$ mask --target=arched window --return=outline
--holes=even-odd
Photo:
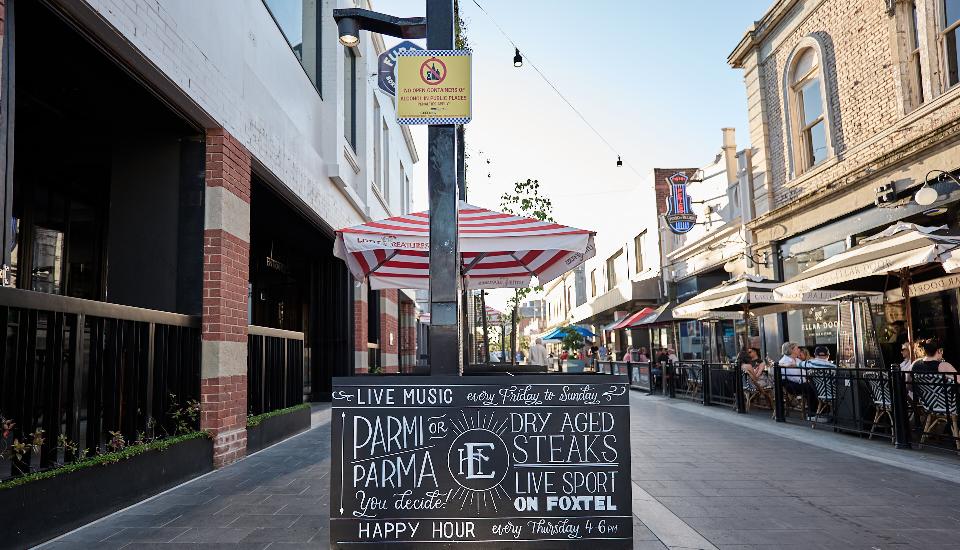
[[[812,47],[806,47],[796,53],[789,73],[788,84],[791,136],[794,174],[799,175],[828,158],[830,153],[829,135],[822,81],[821,61],[817,50]]]

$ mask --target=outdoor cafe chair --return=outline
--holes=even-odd
[[[689,394],[697,394],[702,385],[702,379],[703,373],[702,368],[695,365],[689,365],[684,368],[686,375],[686,389]]]
[[[871,430],[868,439],[872,439],[880,419],[884,417],[888,420],[892,441],[894,436],[893,429],[891,383],[891,379],[884,380],[883,376],[878,372],[864,372],[863,375],[869,385],[874,406],[876,412],[871,425]]]
[[[956,393],[956,382],[948,380],[944,375],[936,373],[912,373],[912,383],[914,392],[922,412],[926,414],[926,419],[918,448],[925,443],[927,438],[940,423],[949,424],[953,437],[955,446],[960,450],[960,428],[958,428],[958,411]]]
[[[808,376],[815,388],[819,402],[816,414],[818,417],[829,408],[832,410],[832,405],[836,395],[836,374],[833,369],[825,368],[813,368],[808,371]]]
[[[770,389],[759,384],[757,384],[748,372],[741,370],[742,381],[745,398],[746,411],[749,412],[754,400],[761,397],[765,398],[772,411],[773,408],[773,398],[771,394]],[[734,402],[734,408],[737,402]]]

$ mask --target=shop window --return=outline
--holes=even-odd
[[[803,271],[817,264],[834,255],[847,250],[846,241],[837,241],[813,250],[802,252],[793,253],[783,258],[783,274],[784,280],[788,280]]]
[[[957,34],[960,27],[960,0],[944,0],[942,6],[942,25],[941,40],[943,44],[946,70],[947,87],[951,87],[960,82],[960,46],[960,35]]]
[[[321,92],[321,19],[320,2],[316,0],[264,0],[265,5],[306,74],[317,90]]]
[[[828,132],[820,55],[814,47],[805,47],[794,56],[789,75],[788,107],[790,114],[790,120],[794,175],[799,175],[827,159],[829,154]]]
[[[351,48],[344,47],[344,72],[343,83],[344,87],[343,100],[344,136],[354,151],[356,151],[357,131],[357,99],[356,94],[357,90],[356,79],[357,66],[356,59],[356,55]]]

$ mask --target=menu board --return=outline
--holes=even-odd
[[[366,377],[334,378],[331,465],[331,544],[335,549],[362,546],[423,547],[423,543],[460,543],[483,548],[562,548],[589,539],[592,549],[632,547],[632,510],[628,378],[623,375],[530,375],[526,376],[438,377]]]

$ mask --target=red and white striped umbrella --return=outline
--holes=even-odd
[[[472,206],[460,200],[459,207],[459,231],[462,271],[468,288],[523,288],[531,285],[533,276],[544,284],[575,268],[595,255],[593,232]],[[334,248],[334,255],[344,260],[355,278],[369,280],[372,289],[394,288],[427,289],[429,278],[429,212],[420,212],[338,230]]]

